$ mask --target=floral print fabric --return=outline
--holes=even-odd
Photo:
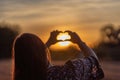
[[[89,57],[81,59],[77,58],[79,59],[70,60],[67,62],[62,66],[52,66],[49,68],[48,69],[48,75],[47,79],[50,80],[99,80],[104,77],[104,74],[98,62],[95,58],[91,56],[92,57]]]

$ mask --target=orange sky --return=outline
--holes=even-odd
[[[97,39],[98,41],[100,37],[99,33],[100,34],[99,30],[106,24],[112,23],[116,25],[119,25],[120,19],[119,17],[120,13],[120,9],[119,11],[120,5],[120,1],[118,0],[0,0],[0,21],[6,21],[12,23],[18,24],[21,26],[22,32],[31,32],[36,34],[40,36],[44,42],[46,42],[49,35],[52,30],[63,30],[61,31],[67,30],[71,30],[78,33],[79,35],[82,39],[83,40],[89,44],[91,44],[95,42],[98,42]]]

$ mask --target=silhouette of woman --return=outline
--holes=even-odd
[[[71,42],[78,44],[79,48],[80,47],[84,54],[85,58],[82,59],[78,58],[74,59],[76,60],[71,60],[67,61],[64,65],[60,66],[55,66],[51,65],[50,59],[51,61],[49,50],[47,47],[49,47],[59,41],[56,40],[57,35],[61,32],[59,31],[52,31],[50,37],[46,43],[45,45],[36,35],[25,33],[15,39],[17,40],[14,41],[13,52],[13,61],[14,65],[13,76],[13,80],[99,80],[103,78],[104,76],[104,74],[99,64],[99,63],[98,59],[93,50],[86,45],[75,32],[67,31],[71,37]]]
[[[13,76],[13,80],[45,80],[47,79],[46,75],[47,77],[47,69],[48,63],[46,51],[46,47],[42,41],[35,35],[27,33],[22,34],[21,36],[17,37],[14,43],[13,52],[13,60],[14,62],[12,63],[16,63],[14,65]]]

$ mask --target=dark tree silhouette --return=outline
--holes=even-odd
[[[108,59],[107,58],[115,60],[120,60],[119,55],[120,57],[120,27],[118,28],[114,28],[116,27],[112,24],[107,24],[109,25],[105,25],[101,30],[101,35],[102,33],[101,38],[101,39],[100,43],[96,46],[95,47],[94,49],[98,55],[102,58]]]
[[[1,22],[0,25],[0,59],[6,58],[10,58],[11,56],[12,45],[15,38],[18,34],[19,34],[20,30],[18,25],[13,25],[5,22]]]
[[[119,44],[120,42],[120,27],[117,29],[116,30],[113,24],[109,24],[107,25],[101,29],[102,37],[103,41],[106,42],[113,44],[116,44],[114,43]]]
[[[116,37],[120,45],[120,26],[118,30],[117,29],[117,33]]]

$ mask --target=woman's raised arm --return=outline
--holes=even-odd
[[[74,43],[78,44],[78,45],[83,52],[84,56],[87,57],[92,56],[96,58],[98,61],[98,58],[93,50],[86,45],[77,34],[77,33],[69,31],[65,31],[68,32],[71,37],[71,38],[70,42],[71,41]]]
[[[50,36],[47,42],[46,43],[47,47],[49,47],[59,41],[56,39],[57,35],[62,31],[54,30],[56,31],[52,31],[50,34]]]

